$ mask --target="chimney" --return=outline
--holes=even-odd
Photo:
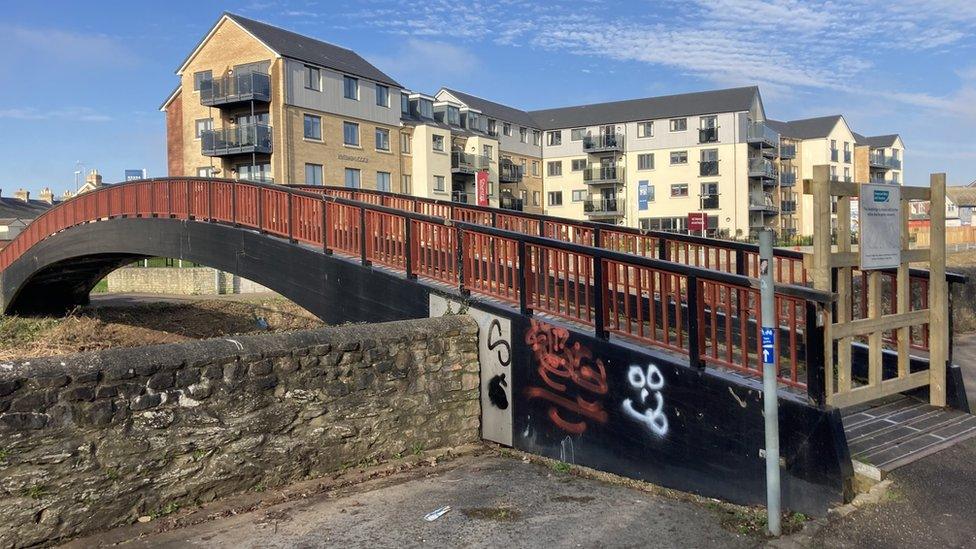
[[[39,194],[40,200],[45,202],[49,204],[53,204],[54,200],[54,194],[49,187],[44,187]]]
[[[98,173],[97,169],[92,169],[86,178],[86,182],[91,184],[95,187],[100,187],[102,184],[102,176]]]
[[[62,200],[67,200],[73,197],[73,193],[69,190],[65,190],[62,196]]]
[[[14,197],[25,202],[29,201],[30,192],[22,188],[15,192]]]

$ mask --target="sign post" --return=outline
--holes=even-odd
[[[707,214],[700,212],[689,212],[687,219],[688,231],[699,231],[703,237],[707,226]]]
[[[759,234],[759,245],[761,305],[761,337],[763,368],[763,396],[764,406],[768,528],[772,535],[779,536],[781,532],[779,445],[777,377],[776,366],[776,322],[775,291],[772,266],[773,262],[773,231],[765,228]]]

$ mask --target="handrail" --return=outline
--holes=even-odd
[[[414,211],[421,203],[403,196],[356,195],[357,189],[322,189],[326,193],[250,181],[188,177],[148,179],[107,186],[71,199],[43,214],[0,253],[0,269],[6,269],[37,242],[72,226],[119,217],[159,217],[232,224],[357,259],[365,266],[378,263],[412,278],[420,277],[501,301],[528,315],[535,311],[593,328],[597,337],[606,338],[613,334],[688,356],[691,366],[720,365],[755,375],[760,371],[756,330],[759,325],[758,281],[748,276],[603,248],[514,230],[519,225],[491,226],[510,215],[505,224],[519,217],[510,212],[491,210],[491,225],[477,209],[454,204],[446,212],[450,219]],[[801,369],[818,367],[811,354],[824,344],[811,320],[814,311],[832,301],[833,294],[798,285],[776,284],[777,324],[783,332],[776,362],[787,364],[778,377],[787,386],[802,387]]]

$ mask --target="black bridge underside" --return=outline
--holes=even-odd
[[[356,262],[252,230],[203,222],[155,218],[118,218],[76,226],[49,237],[34,246],[0,275],[0,294],[3,313],[24,315],[61,314],[78,305],[87,304],[89,291],[108,273],[129,263],[148,257],[167,257],[191,261],[246,278],[277,292],[307,309],[327,323],[356,322],[375,322],[426,317],[429,312],[430,287],[377,269],[364,269]]]

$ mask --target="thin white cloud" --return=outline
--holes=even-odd
[[[431,86],[468,74],[476,70],[479,64],[476,56],[466,49],[443,41],[409,38],[395,54],[390,56],[368,56],[369,60],[377,66],[382,67],[409,86],[413,83],[420,83]]]
[[[44,110],[31,107],[24,108],[10,108],[0,109],[0,119],[27,120],[51,120],[85,122],[102,122],[111,121],[112,117],[99,113],[91,108],[83,107],[73,107]]]
[[[48,63],[78,67],[99,68],[111,67],[116,68],[130,67],[139,61],[136,55],[121,41],[108,35],[96,33],[82,33],[58,29],[35,27],[16,26],[0,23],[0,61],[10,62],[28,59],[33,63]]]

